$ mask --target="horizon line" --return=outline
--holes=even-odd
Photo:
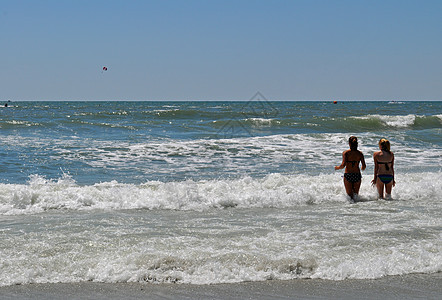
[[[252,99],[225,99],[221,100],[209,99],[21,99],[11,100],[13,99],[0,100],[0,102],[33,102],[31,101],[46,102],[56,101],[61,102],[85,102],[89,101],[94,102],[119,102],[117,101],[126,102],[237,102],[258,101],[281,102],[330,102],[335,102],[333,101],[342,102],[371,102],[369,101],[378,102],[388,101],[391,102],[427,102],[442,101],[442,99],[397,99],[331,99],[333,98],[327,99]]]

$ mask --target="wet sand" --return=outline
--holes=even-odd
[[[91,282],[77,283],[35,284],[9,286],[0,288],[0,299],[7,299],[196,299],[308,299],[442,299],[442,273],[435,274],[421,274],[401,276],[391,276],[374,280],[351,280],[335,281],[315,279],[304,279],[285,281],[248,282],[244,283],[203,285],[179,284],[122,283],[95,283]]]

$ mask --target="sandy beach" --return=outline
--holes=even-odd
[[[391,276],[373,280],[351,280],[335,281],[311,279],[300,280],[253,282],[230,284],[200,285],[175,284],[119,283],[110,284],[89,282],[68,284],[63,283],[18,285],[0,288],[0,299],[7,299],[357,299],[439,299],[442,294],[442,273],[428,275],[421,274],[402,276]]]

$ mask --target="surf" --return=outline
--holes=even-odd
[[[340,173],[315,175],[287,175],[274,173],[261,178],[246,177],[234,179],[206,180],[190,180],[166,182],[156,181],[150,181],[140,184],[126,184],[115,181],[98,183],[91,185],[78,185],[71,176],[65,175],[56,180],[49,180],[37,175],[32,176],[27,184],[0,184],[0,214],[5,215],[36,214],[48,211],[59,211],[68,210],[79,211],[100,209],[105,210],[134,210],[138,209],[157,210],[202,211],[224,209],[265,208],[274,208],[281,209],[309,205],[327,205],[331,203],[338,205],[345,205],[349,201],[345,194]],[[442,187],[437,183],[442,181],[442,172],[437,172],[398,174],[396,178],[398,185],[393,191],[393,199],[397,201],[426,201],[430,199],[441,201]],[[377,201],[377,196],[375,189],[371,187],[369,175],[364,176],[360,195],[360,202]]]

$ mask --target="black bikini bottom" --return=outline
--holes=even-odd
[[[352,183],[355,183],[361,181],[362,177],[360,173],[344,173],[344,178],[348,181]]]

